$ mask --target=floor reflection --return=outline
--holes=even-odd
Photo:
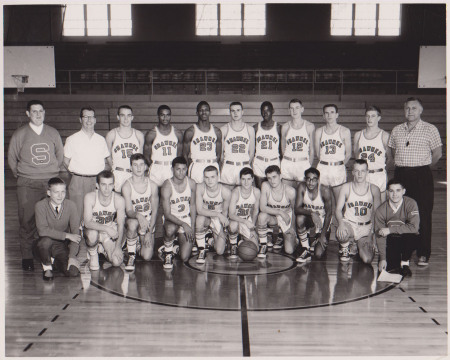
[[[149,262],[137,261],[135,271],[127,272],[123,267],[103,269],[91,273],[92,284],[99,288],[121,296],[141,301],[180,307],[227,310],[240,310],[240,283],[244,281],[247,307],[251,311],[293,309],[323,306],[366,298],[394,286],[389,283],[376,282],[377,272],[375,265],[365,264],[356,258],[347,263],[339,263],[337,256],[337,246],[330,246],[325,260],[314,260],[305,264],[297,264],[293,258],[279,253],[272,253],[263,261],[256,259],[251,262],[232,261],[225,257],[209,252],[205,264],[199,266],[193,257],[185,264],[176,259],[173,271],[164,270],[160,260],[153,260]]]

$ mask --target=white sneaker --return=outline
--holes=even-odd
[[[174,254],[171,252],[167,253],[166,252],[165,257],[164,264],[163,265],[164,269],[172,269],[173,267],[173,258]]]
[[[205,261],[206,255],[206,250],[204,249],[200,249],[196,262],[200,264],[204,264],[206,260]]]
[[[237,251],[237,246],[238,248],[237,244],[232,244],[231,246],[229,259],[232,259],[233,260],[238,258]]]
[[[300,263],[304,263],[308,261],[311,261],[311,253],[309,249],[303,248],[303,250],[300,256],[298,257],[297,257],[296,261]]]
[[[261,244],[260,247],[259,251],[257,255],[258,258],[266,258],[268,244]]]
[[[339,255],[341,257],[339,258],[341,262],[348,262],[350,260],[350,256],[349,247],[341,247],[339,251]]]
[[[136,257],[135,253],[129,253],[129,256],[128,261],[125,267],[125,270],[129,271],[133,271],[135,268],[135,261]]]

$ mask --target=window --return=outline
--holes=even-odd
[[[131,4],[126,5],[116,4],[111,5],[107,4],[90,4],[86,5],[73,4],[67,5],[63,8],[63,36],[132,36]]]
[[[266,9],[264,4],[196,4],[196,35],[203,36],[238,36],[265,35],[266,31]]]
[[[399,36],[401,23],[400,21],[401,11],[401,4],[386,3],[378,4],[363,3],[353,4],[347,3],[345,4],[332,4],[330,25],[331,35],[338,36]]]

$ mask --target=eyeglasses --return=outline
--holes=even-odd
[[[317,182],[318,180],[318,178],[312,178],[306,177],[305,180],[307,182]]]
[[[85,120],[89,119],[90,120],[95,119],[95,116],[82,116],[82,119],[86,119]]]

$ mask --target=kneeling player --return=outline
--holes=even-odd
[[[352,174],[354,178],[352,182],[348,182],[344,184],[337,200],[336,209],[336,218],[339,224],[335,234],[340,245],[340,260],[344,262],[349,261],[350,257],[349,245],[352,240],[356,241],[360,258],[365,263],[369,263],[373,260],[375,245],[372,237],[373,231],[373,219],[375,211],[380,204],[380,189],[375,185],[371,184],[367,181],[368,165],[366,160],[358,159],[354,162]],[[345,214],[342,213],[345,206]]]
[[[223,255],[226,245],[226,236],[224,230],[229,224],[227,216],[230,202],[231,193],[229,189],[219,183],[218,171],[216,167],[212,166],[207,166],[204,171],[204,182],[198,185],[197,189],[196,200],[197,215],[196,224],[196,232],[195,236],[199,252],[196,262],[200,264],[205,263],[206,253],[205,242],[206,231],[208,227],[212,229],[214,241],[214,248],[218,255]]]
[[[229,238],[231,249],[230,259],[237,259],[237,242],[238,234],[241,234],[245,239],[254,242],[258,247],[258,240],[255,228],[259,211],[260,191],[259,189],[253,186],[254,174],[251,168],[245,167],[240,172],[240,186],[238,186],[232,190],[229,211],[229,216],[230,220],[229,225]]]
[[[89,266],[91,270],[99,270],[99,265],[98,252],[103,253],[109,262],[114,266],[120,266],[123,261],[123,250],[122,252],[125,215],[125,202],[122,196],[114,192],[114,177],[112,171],[104,170],[97,175],[97,182],[98,190],[86,194],[84,198],[84,214],[83,218],[84,226],[84,234],[88,248],[88,253],[90,260]]]
[[[314,168],[309,168],[304,172],[305,176],[305,182],[301,182],[298,187],[295,210],[296,216],[297,234],[301,244],[302,250],[296,261],[302,263],[311,259],[311,252],[314,251],[314,255],[318,258],[322,257],[328,244],[330,234],[329,230],[332,216],[332,193],[329,187],[319,183],[320,177],[320,172]]]
[[[159,204],[158,186],[145,175],[148,168],[147,161],[142,153],[137,153],[130,156],[132,176],[123,183],[122,190],[122,194],[125,200],[126,216],[127,214],[126,225],[127,230],[126,235],[127,249],[129,257],[125,269],[130,271],[134,270],[137,251],[143,259],[147,261],[151,260],[153,254],[154,244],[154,235],[156,219],[156,215]]]
[[[267,251],[267,227],[278,225],[283,234],[285,253],[292,254],[297,247],[294,227],[293,212],[296,196],[294,188],[286,184],[281,181],[281,173],[280,168],[276,165],[271,165],[265,171],[267,182],[263,182],[261,191],[260,204],[260,212],[258,216],[257,229],[261,247],[257,256],[265,259]]]
[[[190,255],[195,238],[195,236],[192,224],[195,224],[196,214],[196,208],[195,204],[196,198],[196,186],[195,181],[187,177],[187,160],[183,157],[175,157],[172,162],[173,177],[164,181],[161,191],[162,204],[164,213],[164,248],[161,253],[164,257],[164,269],[173,269],[174,245],[175,238],[178,236],[180,252],[181,261],[187,261]]]

